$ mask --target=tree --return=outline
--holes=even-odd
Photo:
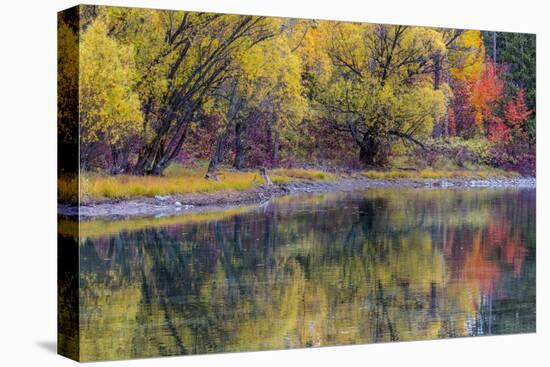
[[[145,134],[134,171],[138,174],[161,174],[164,170],[176,157],[186,139],[190,125],[199,110],[214,90],[224,81],[236,55],[258,43],[270,38],[275,31],[267,18],[262,17],[183,12],[155,11],[135,13],[135,9],[123,9],[121,14],[112,13],[113,32],[126,41],[137,45],[135,55],[141,55],[140,66],[142,97],[142,108],[145,112]],[[138,21],[129,21],[136,16]],[[133,26],[127,27],[127,22]]]
[[[347,131],[359,148],[359,158],[364,165],[385,165],[391,140],[400,139],[423,146],[422,142],[416,138],[431,132],[433,121],[438,119],[444,112],[444,96],[441,90],[434,89],[429,75],[433,70],[433,63],[429,56],[437,52],[445,53],[445,47],[440,34],[434,30],[426,28],[411,28],[404,26],[368,25],[345,23],[334,23],[326,41],[326,50],[332,61],[332,73],[329,83],[322,86],[324,90],[317,99],[337,131]]]
[[[489,127],[488,135],[490,140],[496,142],[509,143],[513,142],[518,143],[522,143],[526,141],[528,134],[528,128],[525,124],[532,113],[528,108],[525,99],[525,93],[521,87],[518,91],[516,96],[508,101],[505,106],[503,118],[496,119]]]
[[[307,101],[302,95],[302,90],[299,58],[294,54],[290,48],[288,36],[280,32],[270,39],[258,44],[235,56],[232,68],[229,72],[225,82],[220,85],[213,96],[215,100],[216,109],[221,112],[224,122],[213,151],[207,174],[208,178],[214,175],[219,163],[224,159],[225,147],[230,133],[234,131],[235,151],[234,167],[238,169],[244,168],[246,151],[245,134],[251,129],[261,129],[270,143],[266,148],[268,152],[267,156],[263,158],[264,163],[272,163],[277,161],[280,135],[284,128],[301,121]],[[282,29],[282,24],[278,23],[273,27]]]
[[[452,132],[459,136],[469,138],[479,131],[478,126],[481,125],[482,116],[479,112],[479,105],[476,113],[476,109],[472,104],[472,94],[477,83],[481,80],[484,75],[485,65],[485,49],[480,31],[467,30],[462,32],[456,39],[452,48],[449,49],[448,59],[449,63],[450,85],[452,92],[452,97],[450,101],[450,123]]]
[[[479,80],[472,86],[472,91],[470,97],[470,102],[473,108],[474,114],[474,121],[479,131],[485,134],[487,125],[499,119],[498,114],[499,104],[503,97],[503,91],[504,85],[500,79],[499,74],[500,74],[494,67],[494,63],[489,61],[484,64],[484,67]]]
[[[528,108],[534,112],[536,105],[536,35],[534,34],[503,32],[483,32],[485,47],[496,47],[498,55],[498,63],[502,70],[502,77],[507,83],[507,95],[514,95],[520,88],[524,89],[525,97]],[[496,34],[496,43],[493,38]]]
[[[81,165],[85,170],[88,164],[101,152],[98,148],[102,145],[106,145],[112,153],[116,155],[117,150],[127,144],[129,138],[141,132],[142,128],[143,117],[141,112],[139,96],[134,92],[136,73],[133,57],[133,50],[131,46],[123,46],[107,35],[107,28],[103,20],[97,20],[83,33],[80,45],[80,126],[81,142],[80,149]]]
[[[78,133],[78,101],[79,85],[78,81],[79,49],[78,26],[78,14],[76,10],[59,13],[58,17],[58,59],[57,88],[58,92],[57,107],[57,115],[58,147],[60,154],[58,154],[58,169],[59,175],[71,174],[77,174],[79,165],[78,158],[71,154],[61,154],[61,152],[74,152],[78,151],[79,138]],[[74,187],[74,192],[78,191],[78,187]]]
[[[459,29],[453,29],[443,28],[438,30],[440,33],[446,48],[447,52],[443,54],[437,50],[432,56],[433,68],[434,89],[443,89],[443,91],[445,102],[445,109],[444,114],[439,121],[434,121],[434,125],[432,135],[435,138],[442,137],[448,137],[450,128],[449,108],[452,92],[450,86],[450,75],[449,68],[450,66],[448,54],[453,52],[457,52],[460,47],[459,43],[460,37],[464,31]]]
[[[503,33],[503,46],[501,50],[501,58],[506,70],[503,78],[508,81],[507,85],[512,89],[510,94],[516,94],[521,89],[525,92],[525,104],[532,113],[525,122],[525,128],[529,134],[531,142],[535,142],[536,132],[536,34]]]

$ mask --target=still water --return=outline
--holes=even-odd
[[[535,332],[535,189],[374,189],[348,193],[307,195],[282,198],[263,205],[176,217],[105,222],[86,222],[81,225],[80,252],[80,355],[83,360],[116,359],[169,355],[306,347],[531,332]]]

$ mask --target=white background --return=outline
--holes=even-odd
[[[0,366],[67,366],[76,363],[55,354],[56,326],[56,12],[76,4],[72,1],[48,1],[3,0],[0,12],[0,196],[1,229],[0,243]],[[483,365],[506,366],[537,366],[550,364],[549,286],[546,282],[549,278],[548,236],[549,218],[548,159],[550,152],[547,104],[550,67],[550,17],[544,1],[517,0],[513,1],[463,0],[444,1],[398,0],[319,0],[310,2],[303,0],[234,0],[94,1],[99,4],[118,5],[315,18],[529,32],[537,32],[537,97],[538,185],[537,216],[537,333],[514,336],[486,337],[285,351],[226,354],[99,363],[103,366],[209,366],[213,365],[236,366],[308,366],[371,365],[474,366]]]

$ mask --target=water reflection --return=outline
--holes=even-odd
[[[535,190],[384,190],[380,189],[354,193],[316,195],[284,198],[259,208],[197,220],[182,221],[139,228],[125,222],[120,228],[133,228],[103,236],[97,223],[83,223],[80,244],[80,355],[83,360],[116,359],[148,356],[271,349],[528,332],[535,331]]]

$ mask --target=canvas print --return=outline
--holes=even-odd
[[[79,362],[209,353],[269,350],[536,332],[536,169],[536,39],[534,34],[230,14],[81,5],[58,13],[58,352]]]

